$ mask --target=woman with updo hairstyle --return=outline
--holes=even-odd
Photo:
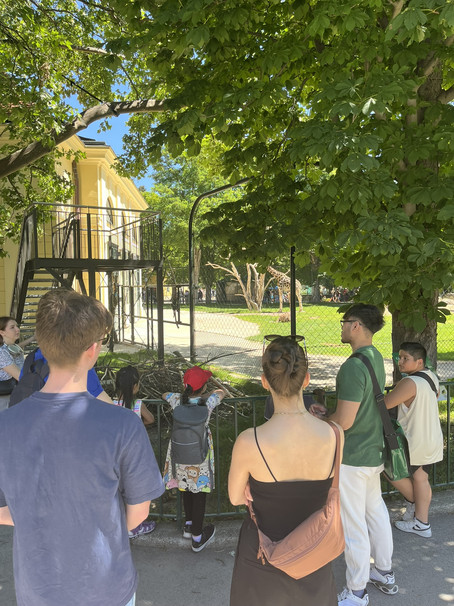
[[[299,344],[303,337],[276,337],[269,343],[262,356],[263,373],[261,377],[263,387],[271,393],[274,404],[274,413],[270,420],[258,427],[248,429],[239,435],[234,445],[228,483],[229,496],[233,505],[244,505],[251,499],[259,528],[273,541],[281,540],[313,513],[325,505],[333,474],[336,443],[334,431],[326,422],[310,414],[303,404],[303,389],[310,383],[306,351]],[[262,606],[267,603],[282,606],[337,606],[337,594],[330,563],[301,579],[294,579],[282,571],[257,558],[259,544],[257,528],[248,513],[240,531],[231,586],[230,606]],[[341,445],[343,447],[343,433],[340,427]]]

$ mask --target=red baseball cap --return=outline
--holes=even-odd
[[[203,369],[197,366],[194,366],[186,371],[183,378],[184,386],[187,387],[188,385],[192,387],[193,391],[196,392],[202,388],[207,382],[212,375],[212,372]]]

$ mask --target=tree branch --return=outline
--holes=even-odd
[[[94,54],[106,56],[111,56],[118,57],[123,59],[126,57],[123,55],[109,52],[101,48],[88,46],[81,46],[71,45],[71,50],[87,54]]]
[[[444,91],[437,97],[437,101],[438,101],[443,104],[447,104],[452,101],[454,100],[454,85],[445,91]]]
[[[395,2],[390,1],[390,3],[393,7],[393,13],[391,19],[392,20],[400,14],[405,3],[405,1],[403,0],[399,0]]]
[[[0,159],[0,179],[26,167],[54,150],[54,148],[87,127],[94,122],[113,116],[131,113],[160,113],[169,110],[168,100],[159,101],[155,100],[136,100],[131,102],[113,102],[101,104],[88,109],[58,132],[54,130],[50,133],[51,143],[47,144],[37,141],[11,154]]]

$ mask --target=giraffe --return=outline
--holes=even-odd
[[[283,306],[283,293],[290,293],[290,277],[283,273],[268,265],[267,270],[277,282],[279,298],[279,304],[280,306],[279,311],[282,312]],[[301,283],[297,280],[295,280],[295,292],[298,299],[299,305],[299,312],[303,311],[301,292]]]

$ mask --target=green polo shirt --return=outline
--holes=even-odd
[[[342,365],[337,375],[336,382],[337,399],[355,402],[361,402],[353,426],[345,431],[345,441],[342,464],[361,467],[375,467],[383,463],[383,456],[384,444],[382,423],[374,395],[372,383],[368,369],[359,358],[349,358]],[[373,345],[359,348],[357,351],[367,356],[370,360],[375,371],[379,385],[383,391],[386,378],[383,360],[382,356]]]

